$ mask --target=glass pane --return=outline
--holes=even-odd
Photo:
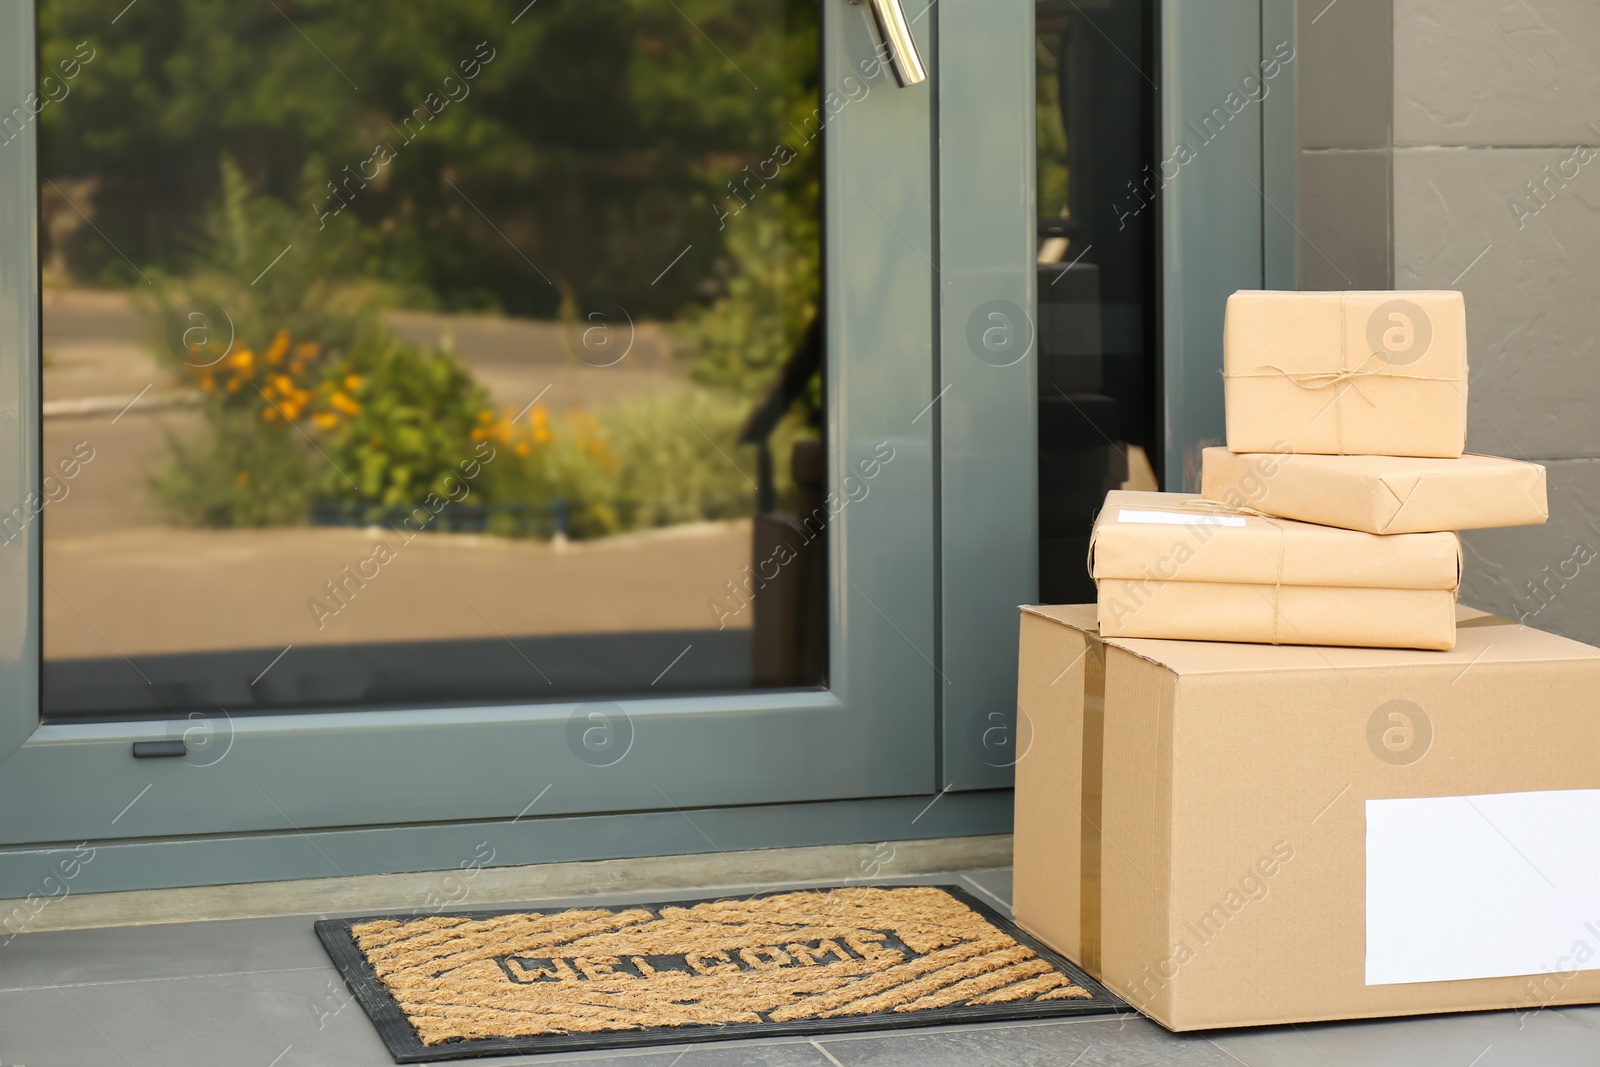
[[[635,696],[826,684],[826,558],[815,512],[825,496],[820,375],[818,9],[813,0],[307,0],[171,0],[133,5],[109,22],[100,0],[39,0],[40,255],[43,286],[44,708],[47,718],[181,715],[189,709],[261,710]]]
[[[1038,196],[1040,565],[1041,598],[1044,603],[1093,602],[1095,589],[1085,570],[1089,529],[1108,489],[1157,489],[1160,469],[1155,282],[1156,180],[1152,176],[1154,133],[1154,5],[1152,0],[1037,0],[1036,139]]]

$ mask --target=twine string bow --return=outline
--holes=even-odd
[[[1278,532],[1278,556],[1275,571],[1271,604],[1272,612],[1272,630],[1270,636],[1270,644],[1281,645],[1279,636],[1281,617],[1280,604],[1286,558],[1287,532],[1277,517],[1256,509],[1246,506],[1199,498],[1189,498],[1179,503],[1179,508],[1210,514],[1223,514],[1261,518]]]
[[[1417,374],[1393,365],[1386,351],[1372,350],[1354,367],[1349,366],[1350,356],[1348,298],[1341,295],[1340,311],[1339,364],[1335,369],[1307,372],[1293,372],[1274,364],[1259,365],[1257,374],[1228,375],[1232,377],[1283,377],[1298,387],[1310,391],[1334,388],[1333,398],[1310,420],[1316,422],[1331,406],[1335,417],[1335,450],[1337,454],[1346,455],[1343,427],[1343,395],[1353,389],[1371,408],[1380,406],[1360,386],[1360,379],[1377,376],[1397,378],[1421,382],[1448,382],[1460,389],[1463,376]]]

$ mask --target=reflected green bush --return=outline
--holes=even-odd
[[[743,401],[727,392],[677,385],[668,391],[647,393],[590,411],[575,410],[556,415],[537,404],[518,422],[502,418],[477,434],[498,448],[483,477],[487,503],[526,501],[538,505],[561,504],[563,532],[575,537],[591,537],[689,522],[731,518],[752,513],[755,495],[750,450],[735,444],[745,413]],[[520,532],[512,515],[490,519],[489,529],[504,533]]]
[[[158,499],[181,521],[205,525],[266,525],[304,520],[314,501],[396,508],[445,491],[447,479],[471,453],[471,431],[489,405],[487,395],[454,356],[404,343],[382,327],[377,312],[396,295],[352,273],[357,249],[332,240],[306,250],[314,270],[269,270],[247,283],[239,269],[293,231],[286,208],[272,197],[252,195],[237,165],[223,158],[220,202],[206,213],[206,228],[187,278],[157,273],[147,304],[156,350],[180,380],[201,392],[206,437],[196,443],[169,440],[170,463],[152,482]],[[187,310],[200,300],[216,308],[185,330]],[[284,501],[274,505],[264,495],[282,490]]]
[[[223,153],[234,159],[252,187],[280,202],[299,230],[242,258],[236,268],[246,283],[292,240],[296,257],[316,243],[351,238],[362,277],[429,293],[441,308],[552,317],[561,297],[528,263],[569,286],[585,310],[622,304],[636,317],[668,319],[704,297],[706,274],[722,253],[717,215],[735,203],[728,183],[768,155],[817,104],[817,3],[805,0],[541,0],[519,20],[507,0],[259,0],[167,0],[134,4],[110,25],[103,0],[38,0],[40,60],[48,69],[87,40],[97,52],[62,103],[40,114],[40,173],[68,189],[105,238],[48,195],[42,254],[76,282],[100,285],[143,285],[121,251],[142,269],[187,273],[205,207],[223,193],[214,161]],[[786,167],[781,185],[815,186],[815,152],[796,142],[806,159]],[[690,242],[695,246],[679,269],[651,281]]]
[[[602,408],[554,414],[540,403],[520,412],[495,412],[485,391],[453,354],[405,343],[380,325],[385,293],[362,281],[337,283],[340,248],[328,248],[329,272],[306,284],[287,272],[277,284],[241,285],[229,267],[274,240],[283,207],[269,197],[251,196],[236,167],[223,161],[224,199],[207,217],[206,257],[188,279],[161,276],[146,309],[164,344],[173,314],[198,297],[224,309],[228,326],[208,321],[179,348],[157,346],[174,373],[201,393],[205,434],[195,442],[171,438],[168,464],[151,482],[156,498],[182,523],[209,526],[262,526],[304,522],[317,506],[333,505],[342,521],[375,522],[423,503],[430,495],[472,508],[495,506],[483,523],[492,533],[515,534],[555,529],[582,538],[749,513],[755,495],[748,448],[735,443],[750,401],[736,389],[674,384]],[[527,514],[559,514],[559,522],[528,523]]]
[[[110,30],[96,0],[39,0],[40,53],[48,64],[92,37],[98,50],[64,102],[39,117],[46,284],[128,287],[149,314],[153,344],[181,382],[202,393],[203,438],[174,442],[151,488],[179,521],[224,527],[298,522],[329,507],[343,519],[418,504],[504,428],[505,443],[461,507],[490,507],[487,527],[506,534],[546,528],[516,515],[560,512],[560,528],[582,537],[751,512],[753,450],[735,443],[737,428],[805,330],[818,305],[818,156],[817,11],[813,0],[544,0],[514,27],[494,0],[376,0],[362,4],[299,0],[289,21],[276,5],[184,0],[130,7]],[[566,307],[669,323],[686,351],[688,379],[594,412],[498,412],[455,355],[406,343],[382,327],[381,311],[395,307],[559,317]],[[167,335],[172,313],[194,299],[225,309],[232,348],[209,334],[175,351]],[[821,395],[814,383],[774,443],[781,486],[788,440],[820,422]],[[780,141],[793,144],[775,178],[752,180]],[[377,177],[351,180],[387,145]]]
[[[265,431],[247,411],[219,410],[208,418],[208,433],[199,441],[189,443],[170,435],[171,460],[150,482],[154,498],[184,525],[219,527],[251,527],[299,524],[307,520],[312,506],[313,471],[305,448],[282,432]]]

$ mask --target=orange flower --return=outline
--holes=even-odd
[[[231,393],[236,392],[241,388],[242,382],[239,378],[231,378],[226,384],[226,390]]]
[[[478,411],[476,417],[478,422],[484,425],[492,424],[495,420],[493,413],[486,409]]]
[[[240,487],[247,486],[250,480],[249,473],[243,470],[236,472],[235,479],[236,485]]]
[[[360,389],[362,384],[362,380],[358,375],[350,374],[345,377],[343,384],[345,391],[352,393],[357,393]]]
[[[337,414],[332,412],[319,412],[313,416],[313,420],[318,427],[327,430],[331,430],[337,427],[339,423],[339,418]]]
[[[254,353],[245,347],[228,358],[229,365],[234,368],[236,372],[246,374],[252,371],[254,363]]]
[[[542,405],[535,405],[530,412],[529,421],[532,427],[532,436],[535,443],[540,444],[548,443],[554,437],[549,427],[549,411]]]
[[[600,441],[589,441],[584,444],[584,451],[598,462],[608,473],[616,473],[618,466],[617,457]]]
[[[280,406],[282,414],[285,420],[291,422],[295,421],[300,417],[300,407],[292,402],[287,401]]]
[[[361,409],[360,405],[354,401],[343,392],[335,392],[328,402],[337,410],[349,416],[354,416],[360,413]]]
[[[271,344],[265,352],[264,357],[267,362],[275,365],[282,361],[290,346],[289,332],[285,329],[280,329],[275,336]]]
[[[319,345],[314,342],[303,342],[298,344],[294,348],[294,353],[296,360],[304,360],[316,358],[319,353]]]
[[[514,447],[515,454],[520,457],[527,457],[532,449],[527,441],[520,441]]]
[[[199,384],[203,391],[210,391],[214,389],[215,385],[215,379],[213,375],[209,370],[201,375]]]
[[[270,423],[276,421],[279,417],[279,413],[277,409],[270,406],[262,411],[262,416],[263,420]]]

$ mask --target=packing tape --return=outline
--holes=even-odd
[[[1104,726],[1105,722],[1105,657],[1103,645],[1098,633],[1083,633],[1087,644],[1085,664],[1081,791],[1079,810],[1081,823],[1080,844],[1080,962],[1093,976],[1101,973],[1101,870]]]

